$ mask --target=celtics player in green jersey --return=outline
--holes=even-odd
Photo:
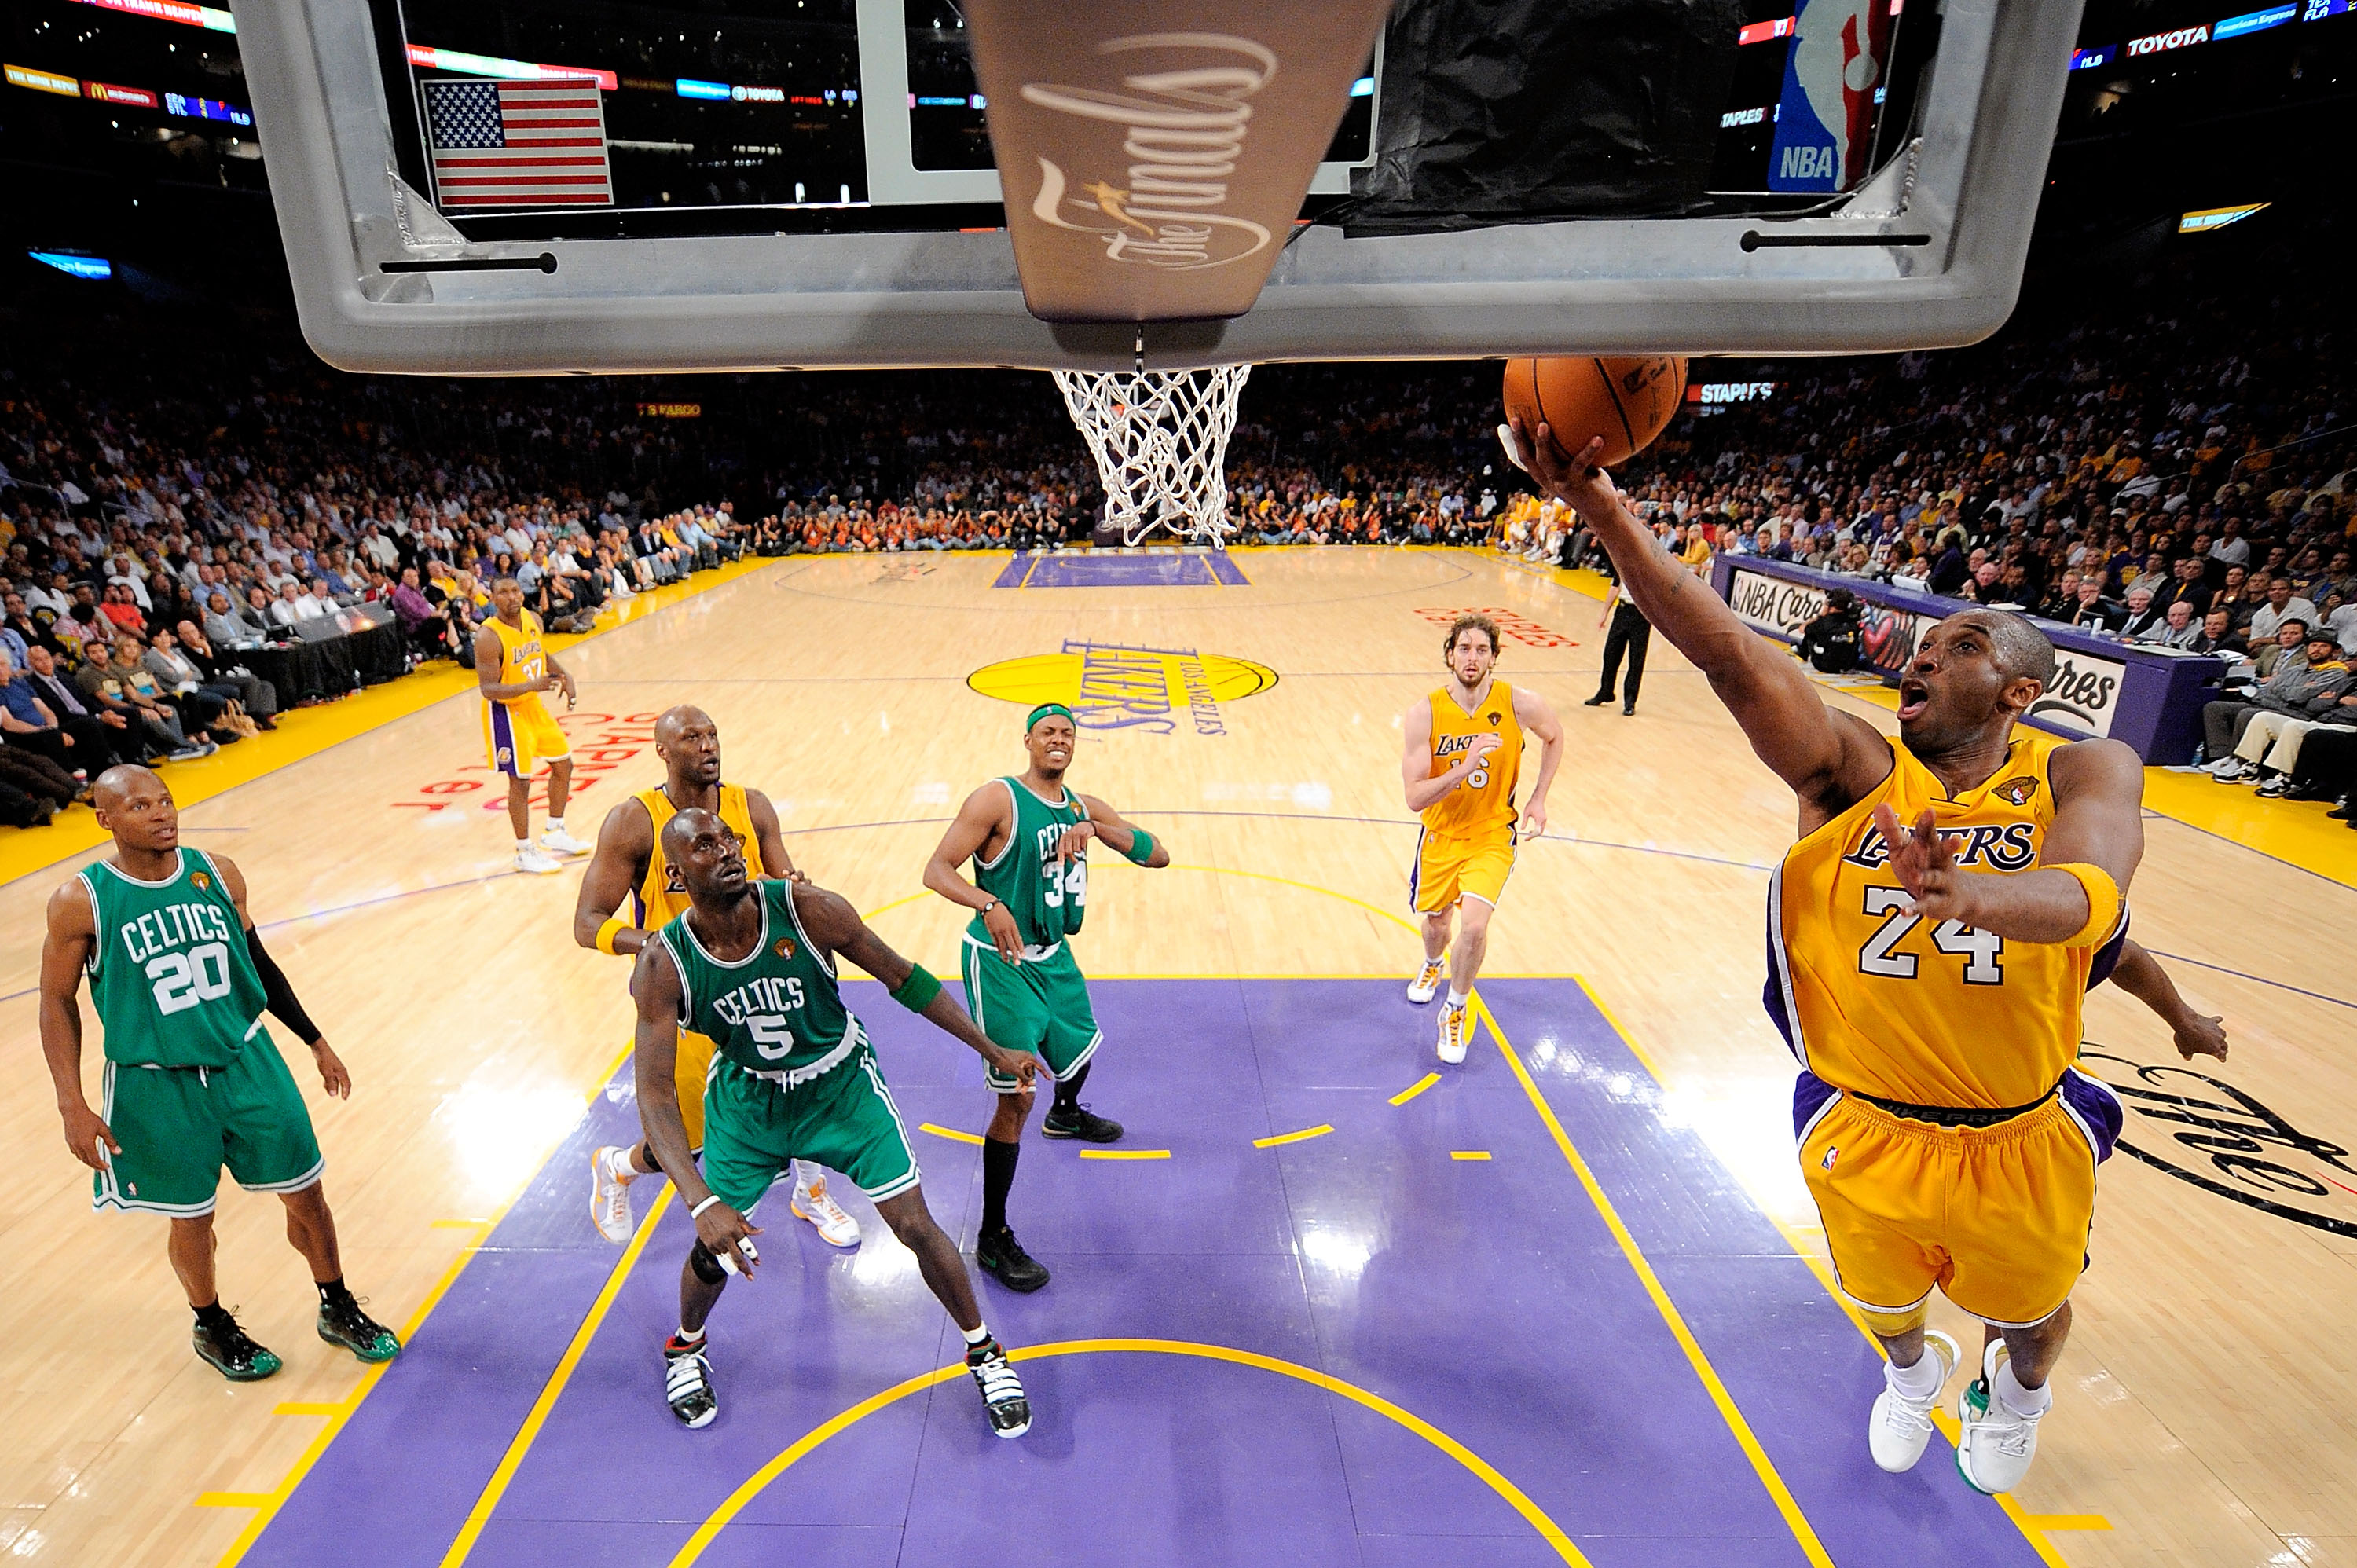
[[[964,1334],[967,1364],[994,1431],[1011,1439],[1028,1430],[1030,1408],[1006,1352],[984,1324],[963,1260],[924,1204],[916,1157],[860,1021],[842,1002],[834,960],[844,956],[888,985],[893,998],[980,1053],[990,1070],[1028,1085],[1036,1063],[991,1042],[929,973],[884,945],[842,897],[801,882],[750,879],[742,842],[716,812],[691,807],[666,822],[658,846],[684,886],[691,906],[645,943],[637,964],[635,1079],[643,1130],[697,1232],[681,1277],[681,1326],[664,1348],[667,1402],[687,1427],[705,1427],[718,1414],[705,1323],[732,1272],[751,1275],[759,1262],[752,1210],[797,1157],[839,1170],[874,1201],[879,1217],[915,1255],[923,1279]],[[675,1080],[678,1037],[683,1027],[706,1036],[717,1049],[705,1084],[702,1170],[690,1150]]]
[[[1101,1040],[1087,986],[1065,940],[1081,929],[1085,912],[1088,843],[1096,839],[1141,867],[1168,866],[1168,849],[1101,800],[1068,789],[1064,781],[1077,739],[1074,715],[1062,703],[1033,708],[1026,723],[1027,771],[985,784],[969,796],[926,866],[925,886],[976,914],[965,933],[963,979],[975,1020],[996,1041],[1038,1057],[1056,1086],[1041,1131],[1048,1137],[1110,1144],[1123,1136],[1122,1124],[1091,1112],[1077,1100]],[[984,1143],[984,1200],[975,1262],[1003,1284],[1020,1293],[1046,1285],[1049,1272],[1020,1248],[1005,1213],[1033,1095],[1028,1084],[993,1071],[985,1079],[998,1098]],[[972,884],[957,869],[970,859],[975,874]]]
[[[92,789],[99,822],[112,834],[115,851],[58,888],[48,901],[40,977],[39,1031],[70,1151],[94,1172],[94,1208],[159,1213],[171,1219],[167,1252],[195,1315],[194,1349],[231,1380],[258,1380],[280,1369],[280,1359],[251,1339],[218,1301],[213,1215],[222,1165],[248,1190],[276,1193],[285,1204],[289,1239],[309,1263],[319,1294],[317,1335],[370,1363],[392,1359],[402,1348],[394,1334],[369,1317],[343,1283],[335,1224],[321,1187],[323,1162],[303,1098],[262,1021],[265,1009],[307,1042],[327,1093],[349,1098],[351,1082],[343,1063],[306,1014],[251,922],[243,878],[232,862],[178,845],[176,805],[167,785],[145,767],[121,766],[102,773]],[[83,1090],[80,984],[89,976],[104,1051],[102,1111],[93,1112]]]

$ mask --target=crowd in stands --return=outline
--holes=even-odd
[[[200,389],[120,357],[101,375],[80,339],[35,340],[0,365],[0,533],[5,543],[0,783],[40,804],[72,798],[107,758],[189,756],[274,722],[274,696],[238,655],[362,598],[389,603],[418,658],[467,654],[493,579],[512,575],[552,628],[586,628],[605,607],[730,555],[1047,548],[1090,540],[1103,506],[1093,467],[1047,377],[1012,372],[455,382],[347,376],[323,368],[284,331],[265,348],[210,345],[226,371]],[[2233,269],[2190,270],[2028,305],[2002,335],[1974,349],[1727,370],[1773,383],[1770,396],[1706,413],[1695,405],[1616,478],[1669,548],[1700,573],[1720,553],[1763,554],[2235,661],[2226,697],[2211,713],[2207,766],[2270,795],[2345,797],[2357,762],[2357,494],[2345,485],[2357,424],[2340,313],[2300,282],[2312,261],[2285,257],[2271,296]],[[1589,559],[1592,546],[1506,462],[1497,440],[1494,364],[1262,366],[1247,388],[1226,465],[1239,544],[1493,545],[1564,565]]]

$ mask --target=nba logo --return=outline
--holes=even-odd
[[[1771,192],[1846,190],[1865,177],[1874,125],[1877,91],[1883,83],[1889,51],[1891,7],[1877,0],[1803,0],[1796,8],[1767,183]]]
[[[1833,1146],[1828,1148],[1821,1162],[1821,1168],[1830,1171],[1834,1166],[1838,1156],[1838,1146]]]

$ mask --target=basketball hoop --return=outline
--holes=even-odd
[[[1125,544],[1135,545],[1158,526],[1185,541],[1219,548],[1232,532],[1223,462],[1250,364],[1196,371],[1105,372],[1051,371],[1071,417],[1089,446],[1107,497],[1107,523],[1119,528]]]

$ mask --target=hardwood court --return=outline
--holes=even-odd
[[[1241,585],[1155,568],[1132,585],[1049,587],[1002,554],[782,561],[578,647],[579,832],[657,774],[646,725],[663,705],[692,699],[718,719],[730,776],[771,793],[796,860],[939,973],[954,974],[959,916],[918,886],[922,860],[965,789],[1019,763],[1017,701],[1075,679],[1091,724],[1071,778],[1167,839],[1173,869],[1101,868],[1078,953],[1121,1020],[1089,1097],[1133,1124],[1129,1150],[1171,1149],[1149,1211],[1193,1225],[1264,1157],[1329,1193],[1338,1222],[1413,1234],[1434,1209],[1494,1252],[1537,1219],[1588,1281],[1517,1301],[1521,1334],[1579,1351],[1547,1362],[1566,1380],[1614,1351],[1597,1324],[1669,1349],[1631,1394],[1717,1423],[1688,1450],[1633,1457],[1701,1469],[1770,1562],[1887,1560],[1829,1504],[1810,1446],[1862,1468],[1864,1400],[1800,1432],[1757,1348],[1803,1344],[1810,1374],[1868,1353],[1823,1293],[1756,1326],[1709,1308],[1676,1223],[1747,1225],[1746,1255],[1813,1258],[1813,1218],[1790,1154],[1790,1060],[1759,1007],[1764,875],[1792,836],[1792,808],[1692,671],[1657,639],[1638,716],[1586,707],[1601,641],[1593,585],[1462,552],[1240,552]],[[34,1563],[299,1561],[294,1530],[368,1487],[457,1509],[476,1561],[523,1560],[481,1473],[404,1474],[356,1465],[394,1409],[497,1408],[515,1506],[530,1501],[535,1443],[564,1453],[580,1393],[611,1363],[615,1405],[595,1423],[619,1472],[633,1414],[653,1445],[680,1440],[623,1334],[640,1294],[658,1316],[678,1251],[667,1231],[624,1283],[587,1230],[577,1144],[629,1121],[613,1079],[629,1032],[622,965],[570,942],[575,878],[513,875],[471,696],[458,695],[190,808],[185,841],[238,859],[275,952],[355,1075],[350,1104],[313,1100],[351,1282],[388,1323],[474,1336],[472,1360],[422,1355],[370,1374],[311,1337],[309,1289],[271,1200],[230,1191],[220,1216],[224,1299],[288,1364],[270,1383],[234,1389],[194,1359],[156,1220],[90,1213],[86,1176],[67,1161],[33,1036],[39,909],[72,862],[1,886],[0,994],[20,1046],[0,1084],[0,1125],[22,1163],[3,1239],[0,1545]],[[2093,1069],[2129,1092],[2128,1150],[2106,1166],[2093,1257],[2036,1470],[1979,1549],[2071,1563],[2357,1563],[2357,1354],[2343,1328],[2357,1272],[2357,1115],[2355,890],[2193,821],[2152,816],[2134,928],[2203,1010],[2226,1015],[2234,1057],[2190,1077],[2150,1015],[2106,989],[2088,1007]],[[1453,1122],[1410,1133],[1452,1086],[1386,1106],[1432,1070],[1429,1012],[1393,1004],[1416,954],[1404,900],[1414,828],[1398,800],[1396,714],[1439,679],[1437,619],[1476,606],[1509,613],[1502,674],[1546,695],[1571,733],[1547,839],[1526,847],[1491,936],[1490,1010]],[[1168,1092],[1155,1021],[1200,1015],[1210,981],[1269,984],[1275,1012],[1329,983],[1300,1027],[1255,1033],[1254,1051],[1338,1097],[1295,1125],[1221,1071]],[[874,1288],[878,1311],[849,1320],[845,1295],[773,1298],[823,1358],[886,1318],[939,1316],[889,1279],[892,1244],[855,1197],[870,1238],[835,1289]],[[1115,1219],[1141,1165],[1087,1165],[1034,1142],[1016,1197]],[[1547,1483],[1534,1436],[1454,1434],[1528,1495],[1594,1563],[1626,1561]],[[1369,1273],[1360,1287],[1440,1322],[1499,1317],[1483,1278],[1436,1265]],[[1144,1291],[1089,1335],[1227,1344],[1211,1325]],[[969,1149],[931,1134],[922,1150],[936,1213],[971,1241]],[[1470,1341],[1439,1370],[1546,1409],[1555,1386],[1486,1380],[1511,1348]],[[724,1491],[824,1414],[795,1408],[727,1451]],[[503,1270],[586,1269],[591,1288],[544,1311],[498,1286]],[[1378,1395],[1397,1369],[1348,1343],[1312,1370]],[[443,1561],[457,1537],[341,1542],[351,1561]],[[922,1114],[952,1133],[980,1122],[980,1094],[946,1079]],[[1079,1355],[1031,1375],[1078,1407],[1103,1359]],[[1952,1508],[1962,1491],[1939,1444],[1904,1484]],[[917,1346],[892,1376],[841,1387],[837,1411],[948,1359]],[[1321,1419],[1351,1396],[1300,1384],[1266,1419]],[[2147,796],[2194,817],[2226,789],[2170,779]],[[1716,1159],[1734,1179],[1670,1187],[1645,1176]],[[1025,1480],[1052,1487],[1084,1450],[1029,1456]],[[659,1550],[677,1551],[709,1510],[679,1503]],[[1470,1200],[1453,1178],[1480,1171],[1518,1184]],[[1350,1481],[1421,1485],[1437,1472],[1375,1467]],[[749,1322],[756,1286],[721,1307],[715,1333]],[[1939,1533],[1906,1542],[1909,1561],[1941,1561]],[[1335,1135],[1252,1148],[1326,1121]],[[600,1278],[622,1305],[591,1326]]]

